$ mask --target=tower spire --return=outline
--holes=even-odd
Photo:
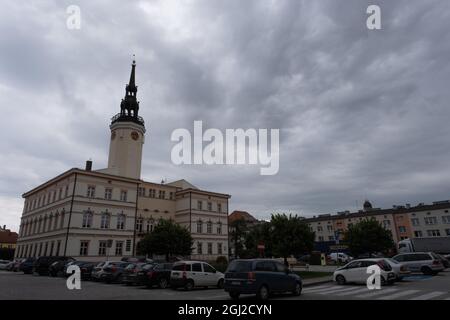
[[[139,107],[139,103],[136,96],[137,94],[137,88],[135,80],[135,73],[136,65],[135,56],[133,55],[132,67],[131,70],[129,83],[126,86],[126,90],[125,97],[122,99],[120,107],[121,109],[120,113],[112,118],[112,123],[119,121],[131,121],[144,126],[144,122],[142,118],[138,116]]]

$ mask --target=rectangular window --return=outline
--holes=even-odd
[[[119,230],[123,230],[125,225],[125,220],[126,216],[123,214],[119,214],[117,218],[117,229]]]
[[[68,195],[69,186],[67,185],[65,188],[65,197],[69,196]]]
[[[165,191],[161,190],[159,190],[159,199],[165,199]]]
[[[217,211],[220,212],[222,211],[222,206],[219,202],[217,205]]]
[[[91,228],[92,226],[92,220],[93,214],[90,212],[85,212],[83,215],[82,227],[85,228]]]
[[[115,255],[117,256],[121,256],[123,253],[123,241],[116,241]]]
[[[406,233],[406,228],[403,226],[399,226],[398,228],[400,233]]]
[[[107,245],[107,241],[105,240],[100,240],[99,243],[99,248],[98,255],[101,256],[106,256]]]
[[[335,241],[334,236],[329,236],[328,239],[330,241],[334,241],[334,239]]]
[[[210,255],[214,254],[213,253],[212,247],[213,245],[212,243],[208,243],[207,246],[207,253]]]
[[[447,236],[450,236],[450,229],[446,229],[445,231]]]
[[[318,232],[322,232],[323,230],[322,226],[318,226],[317,229]]]
[[[442,222],[445,224],[450,224],[450,215],[446,216],[442,216]]]
[[[127,200],[127,191],[125,190],[121,190],[120,197],[120,201],[122,201],[126,202]]]
[[[324,241],[324,237],[323,236],[319,236],[318,239],[318,241],[323,242]]]
[[[426,225],[433,225],[437,224],[437,218],[435,217],[425,217],[424,220]]]
[[[383,226],[386,228],[390,227],[391,223],[391,221],[389,220],[383,220]]]
[[[418,218],[412,218],[411,221],[413,226],[419,226],[420,224],[420,222]]]
[[[62,198],[62,188],[59,189],[59,194],[58,199],[61,200]]]
[[[143,197],[145,196],[145,188],[141,187],[139,187],[138,190],[138,196]]]
[[[81,240],[80,243],[80,256],[86,256],[88,255],[88,251],[89,241],[83,240]]]
[[[106,200],[111,200],[112,198],[112,189],[110,188],[105,188],[105,196],[104,196]]]
[[[419,238],[423,236],[422,231],[415,231],[414,233],[415,237]]]
[[[209,202],[207,204],[208,211],[212,211],[212,204],[213,203]]]
[[[203,225],[202,221],[198,221],[197,224],[197,233],[202,233],[202,225]]]
[[[95,186],[88,186],[87,193],[87,197],[90,198],[94,198],[95,196]]]
[[[173,200],[173,192],[170,192],[169,195],[169,199],[172,200]]]
[[[427,230],[427,235],[430,237],[439,237],[440,235],[440,231],[438,230]]]
[[[103,213],[101,217],[101,229],[108,229],[110,224],[110,215],[107,213]]]
[[[197,206],[198,210],[202,210],[202,201],[197,201]]]
[[[327,225],[327,230],[329,231],[333,231],[333,226],[331,225]]]
[[[138,232],[142,232],[143,223],[143,219],[142,218],[138,218],[137,220],[136,218],[136,229]]]
[[[60,253],[61,241],[59,241],[61,240],[57,241],[57,246],[55,254],[57,257]]]
[[[202,244],[203,243],[199,242],[197,244],[197,254],[202,254]]]
[[[126,251],[129,252],[131,251],[131,240],[129,239],[127,240],[126,241]]]
[[[207,225],[207,233],[211,234],[212,232],[212,222],[208,222]]]
[[[222,234],[222,223],[219,222],[217,226],[217,234]]]
[[[221,255],[223,251],[222,250],[222,243],[219,243],[217,244],[218,254]]]
[[[156,190],[154,189],[149,189],[149,197],[151,198],[155,198]]]

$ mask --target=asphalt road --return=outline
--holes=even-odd
[[[161,289],[149,289],[142,287],[131,287],[123,285],[99,283],[88,281],[82,281],[80,290],[67,290],[65,278],[55,278],[43,276],[26,275],[19,273],[0,271],[0,300],[19,299],[34,299],[55,300],[64,299],[68,300],[75,299],[128,300],[134,299],[141,300],[229,300],[228,294],[222,290],[214,288],[208,289],[198,289],[188,292],[183,290]],[[396,300],[410,299],[431,300],[450,299],[450,271],[442,273],[435,277],[418,275],[409,277],[405,281],[384,287],[380,290],[368,290],[364,285],[351,285],[339,286],[333,283],[328,283],[315,286],[305,287],[301,297],[293,297],[289,295],[277,296],[273,299],[306,300],[339,300],[346,299],[357,300],[366,299],[375,300],[379,299]],[[252,297],[241,297],[243,301],[255,299]]]

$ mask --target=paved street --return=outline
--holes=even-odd
[[[0,299],[94,299],[111,300],[134,299],[157,300],[229,300],[228,294],[219,289],[199,289],[188,292],[183,290],[159,289],[148,289],[141,287],[128,287],[123,285],[99,283],[88,281],[82,281],[82,290],[67,290],[65,283],[66,279],[60,278],[43,277],[0,271]],[[368,290],[364,285],[353,285],[339,286],[333,283],[329,283],[306,287],[300,297],[294,297],[287,295],[275,297],[275,299],[304,300],[342,300],[346,299],[357,300],[363,299],[378,300],[450,300],[450,272],[448,271],[434,277],[418,275],[409,277],[400,283],[385,287],[380,290]],[[252,297],[243,297],[243,301],[254,298]]]

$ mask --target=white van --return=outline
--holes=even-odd
[[[196,287],[207,287],[214,286],[219,288],[223,288],[224,278],[224,274],[218,271],[207,263],[199,261],[181,261],[175,263],[172,268],[170,280],[171,288],[176,289],[183,286],[186,290],[190,290]]]

